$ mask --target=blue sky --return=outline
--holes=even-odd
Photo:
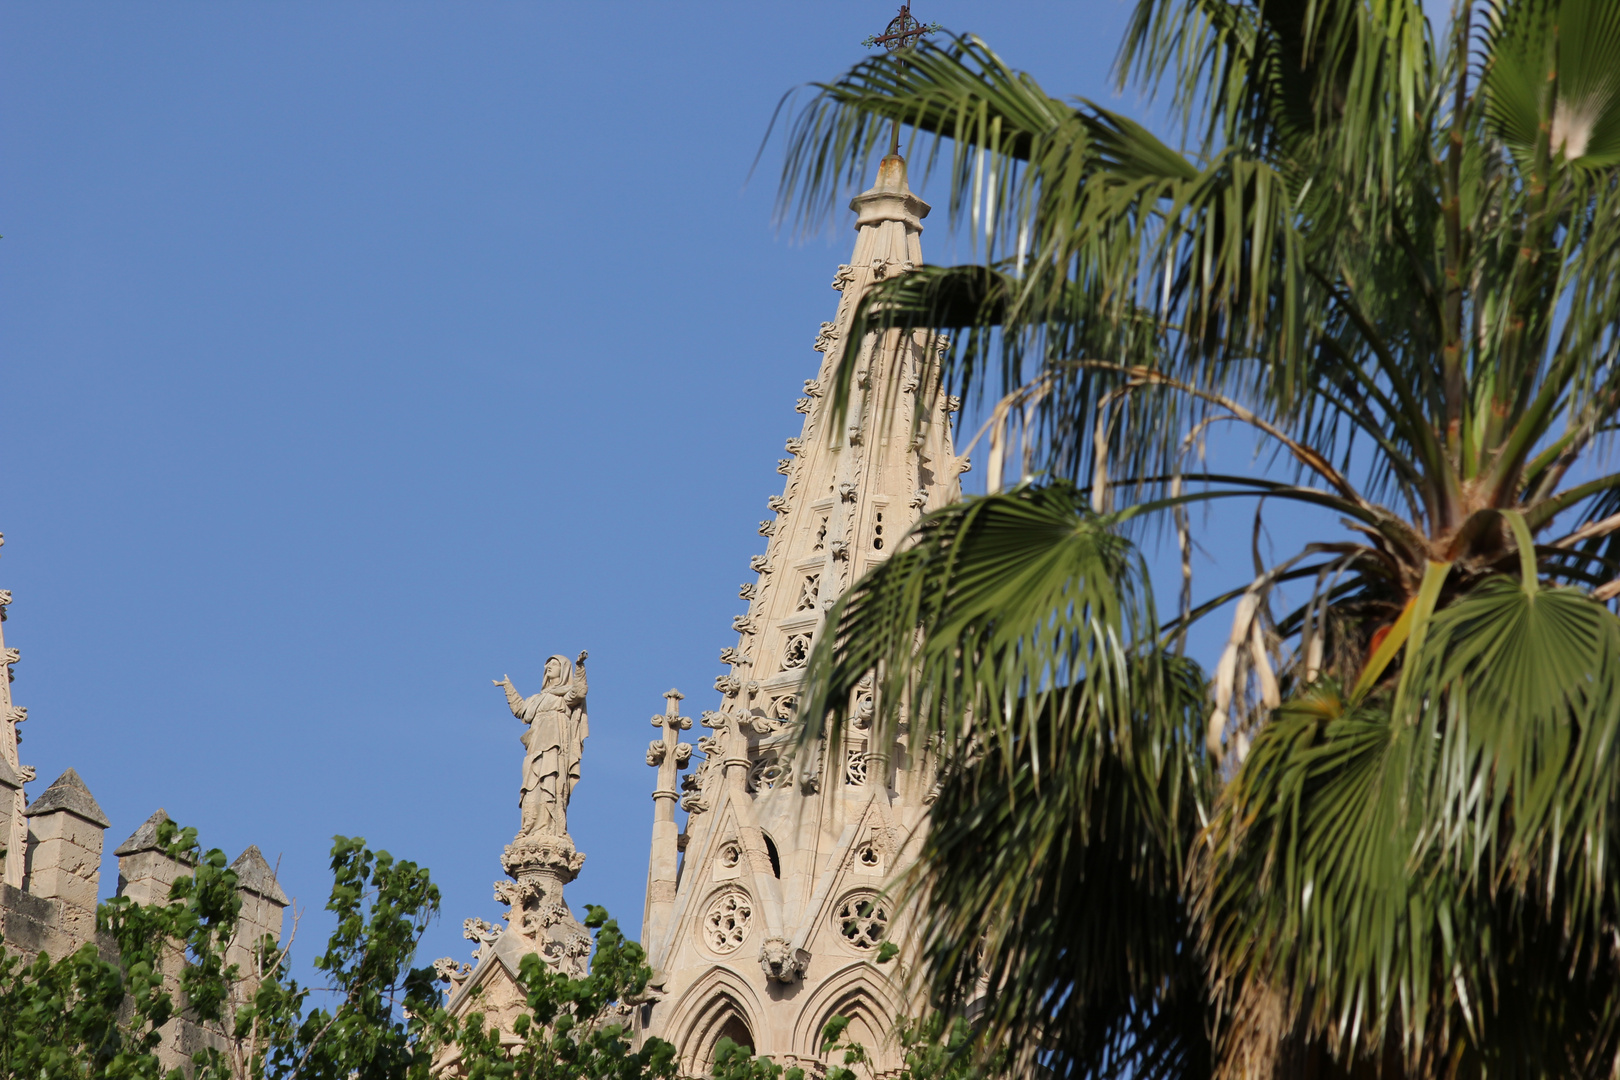
[[[888,3],[587,4],[503,3],[0,4],[0,527],[7,536],[0,585],[16,593],[5,636],[24,653],[13,692],[30,709],[22,755],[45,783],[73,765],[113,820],[108,852],[159,805],[232,855],[257,842],[305,911],[298,938],[305,961],[324,937],[329,837],[349,833],[433,868],[445,906],[423,955],[467,954],[460,920],[500,914],[489,887],[516,826],[520,728],[489,681],[506,673],[531,693],[546,655],[590,650],[592,732],[570,822],[588,864],[569,898],[602,905],[639,930],[653,775],[642,757],[666,688],[687,691],[689,716],[708,706],[767,496],[781,491],[774,463],[800,421],[792,404],[818,358],[810,343],[837,300],[827,284],[853,238],[842,218],[828,237],[798,243],[771,222],[780,142],[748,176],[777,100],[796,85],[841,73],[894,12]],[[1107,72],[1129,8],[1126,0],[1011,4],[918,0],[918,17],[977,34],[1056,95],[1085,94],[1139,114],[1139,100],[1113,98]],[[923,243],[931,260],[950,261],[941,209]]]

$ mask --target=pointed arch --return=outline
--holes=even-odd
[[[712,968],[690,986],[671,1012],[666,1036],[676,1047],[684,1076],[707,1076],[711,1070],[715,1046],[723,1036],[749,1046],[757,1052],[769,1052],[771,1048],[761,1046],[761,1023],[764,1013],[758,994],[736,972],[717,966]]]
[[[834,1016],[843,1016],[851,1020],[845,1038],[861,1043],[870,1055],[875,1071],[881,1074],[900,1067],[899,1050],[893,1038],[896,1020],[902,1013],[902,1000],[883,973],[866,961],[857,961],[833,973],[806,1000],[795,1022],[791,1051],[805,1060],[821,1060],[822,1032]]]

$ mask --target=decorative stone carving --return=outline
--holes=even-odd
[[[774,699],[769,708],[769,715],[778,720],[789,722],[795,719],[798,697],[794,693]]]
[[[540,834],[534,834],[519,837],[505,847],[501,862],[507,872],[522,883],[524,870],[543,870],[554,874],[565,884],[574,880],[586,860],[586,855],[576,850],[571,837]]]
[[[649,766],[656,767],[662,764],[666,759],[668,752],[668,748],[664,739],[650,741],[646,757],[646,761]],[[684,767],[690,759],[692,752],[692,745],[687,743],[675,743],[675,762],[678,769]]]
[[[488,949],[492,947],[502,931],[502,927],[491,924],[480,918],[466,918],[463,923],[463,937],[475,943],[474,964],[480,962]]]
[[[747,938],[753,915],[753,902],[746,892],[735,888],[722,891],[711,903],[703,919],[702,928],[705,943],[713,952],[724,955],[735,951]]]
[[[705,757],[695,770],[682,778],[681,788],[683,792],[681,807],[691,813],[703,813],[711,807],[710,794],[713,781],[719,776],[719,765],[723,751],[721,740],[714,736],[701,736],[697,742],[697,748]],[[718,714],[706,713],[702,722],[707,726],[714,727],[718,722]],[[709,722],[712,714],[716,719],[716,723]]]
[[[864,892],[849,895],[839,905],[835,919],[835,925],[839,933],[850,946],[863,951],[877,949],[884,940],[890,919],[884,901],[875,893]]]
[[[816,351],[826,353],[834,347],[838,337],[838,332],[835,324],[830,322],[823,322],[814,345]]]
[[[522,741],[526,750],[520,792],[521,823],[518,837],[531,835],[562,836],[567,835],[567,808],[573,786],[578,780],[583,743],[589,732],[586,704],[587,685],[585,663],[588,654],[582,651],[572,666],[564,656],[552,656],[547,660],[541,691],[524,699],[506,676],[493,682],[504,690],[511,712],[529,727]]]
[[[751,569],[758,573],[765,573],[770,571],[768,557],[762,553],[751,557],[749,564]]]
[[[761,520],[758,525],[758,533],[763,536],[770,537],[775,531],[775,520]]]
[[[818,380],[812,379],[806,379],[803,384],[803,390],[806,395],[813,398],[821,396],[822,389]]]
[[[962,404],[962,400],[959,396],[953,395],[948,395],[945,400],[945,411],[948,413],[954,413],[960,411]]]
[[[820,576],[819,572],[805,575],[801,583],[800,594],[795,605],[795,611],[814,610],[819,596],[819,588]]]
[[[838,267],[832,282],[832,289],[842,292],[854,280],[855,268],[846,264]]]
[[[788,475],[791,471],[793,464],[793,458],[779,459],[777,463],[776,471],[781,474]]]
[[[442,957],[435,960],[432,965],[436,975],[436,981],[444,982],[452,985],[452,990],[459,989],[460,986],[472,972],[472,964],[459,963],[450,957]]]
[[[715,678],[714,688],[723,695],[734,696],[740,692],[742,685],[742,680],[734,675],[726,675]]]
[[[751,665],[751,659],[734,647],[729,647],[721,650],[719,657],[720,662],[729,665]]]
[[[747,615],[741,615],[734,617],[732,623],[733,629],[739,633],[744,634],[753,634],[755,631],[755,626],[753,620]]]
[[[847,541],[840,539],[831,542],[830,547],[831,553],[835,559],[843,560],[848,558],[849,552],[849,545]]]
[[[783,667],[786,671],[801,668],[807,663],[811,649],[811,641],[810,634],[792,634],[788,639],[784,647],[783,658]]]
[[[872,673],[867,673],[857,684],[851,718],[851,722],[854,728],[864,731],[870,728],[875,714],[874,683]]]
[[[785,983],[795,982],[802,975],[808,964],[808,954],[793,948],[790,942],[779,936],[766,937],[762,945],[759,960],[767,978],[773,981]]]
[[[786,497],[779,495],[768,497],[767,504],[768,509],[779,514],[786,514],[789,507],[788,501]]]
[[[804,444],[802,439],[798,438],[790,438],[785,441],[785,450],[796,457],[802,454]]]
[[[925,507],[928,499],[928,493],[923,489],[918,489],[911,497],[909,501],[909,506],[914,509],[921,510]]]
[[[757,582],[744,582],[739,587],[738,594],[739,598],[746,600],[752,600],[756,598],[757,594]]]
[[[780,786],[785,787],[791,783],[792,777],[791,763],[783,761],[774,753],[768,753],[755,762],[751,768],[748,779],[748,790],[754,792],[772,790]]]
[[[801,397],[796,400],[795,411],[802,414],[808,414],[812,411],[813,405],[813,399],[809,397]]]
[[[846,748],[845,783],[851,786],[864,786],[867,781],[867,765],[868,755],[864,749]]]
[[[858,486],[852,482],[845,481],[838,484],[838,492],[840,500],[846,502],[853,502],[857,498],[858,492]]]

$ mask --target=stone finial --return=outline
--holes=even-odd
[[[169,819],[164,809],[158,808],[134,833],[114,850],[118,858],[119,876],[117,895],[125,897],[138,904],[147,905],[167,902],[173,882],[187,871],[182,862],[169,856],[158,841],[158,828]]]
[[[129,837],[114,850],[114,855],[121,858],[151,851],[161,851],[162,847],[158,841],[158,830],[162,823],[170,820],[164,808],[159,808]]]
[[[274,871],[256,845],[249,845],[229,867],[238,874],[238,889],[260,896],[283,908],[290,902],[279,886]]]
[[[75,770],[69,768],[23,812],[29,821],[24,890],[34,896],[57,901],[63,905],[61,927],[76,940],[88,940],[93,932],[103,845],[103,832],[109,822]]]
[[[74,814],[83,819],[104,829],[110,826],[110,822],[76,771],[70,767],[31,804],[24,811],[25,816],[32,817],[64,811]]]
[[[281,936],[284,910],[290,902],[278,884],[274,871],[256,845],[249,845],[229,867],[238,877],[237,889],[243,901],[240,917],[241,922],[237,940],[243,944],[256,942],[267,935],[278,941]],[[251,964],[252,956],[244,954],[236,962]]]

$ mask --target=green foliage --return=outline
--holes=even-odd
[[[591,908],[586,925],[596,931],[596,949],[588,977],[575,980],[525,956],[519,978],[528,1009],[514,1024],[521,1044],[509,1048],[476,1012],[460,1023],[446,1013],[431,970],[412,966],[421,936],[437,913],[440,893],[424,867],[366,847],[361,838],[336,837],[332,851],[333,886],[327,906],[338,922],[315,966],[326,975],[329,1007],[309,1007],[310,990],[285,977],[288,954],[276,940],[239,941],[240,893],[222,851],[201,849],[194,830],[163,823],[158,842],[192,872],[176,879],[167,904],[143,906],[118,897],[98,909],[99,940],[56,962],[42,952],[32,963],[0,949],[0,1076],[40,1080],[196,1080],[426,1080],[434,1062],[454,1055],[471,1080],[597,1078],[601,1080],[676,1080],[674,1047],[654,1038],[633,1049],[628,1012],[652,976],[639,945],[627,940],[602,908]],[[195,1026],[207,1044],[183,1065],[166,1070],[157,1051],[176,1018]]]
[[[518,974],[527,1009],[512,1025],[519,1042],[514,1048],[502,1044],[499,1031],[486,1025],[485,1014],[472,1011],[462,1023],[440,1009],[425,1017],[422,1028],[426,1042],[453,1049],[457,1066],[469,1080],[571,1080],[586,1077],[608,1080],[676,1080],[675,1048],[661,1039],[648,1038],[638,1050],[633,1048],[629,1013],[644,992],[651,973],[640,945],[627,939],[602,907],[590,906],[585,925],[596,932],[596,948],[587,978],[577,979],[544,966],[534,954],[524,956]]]

